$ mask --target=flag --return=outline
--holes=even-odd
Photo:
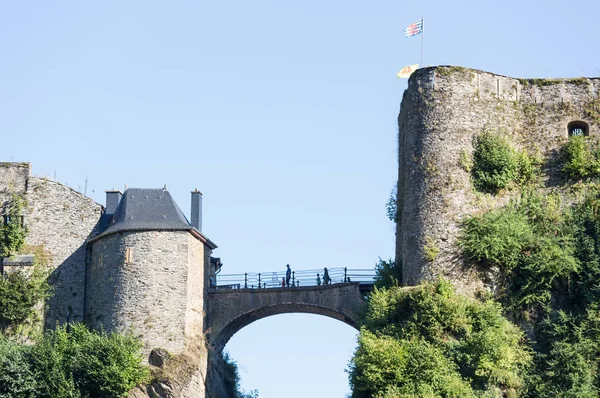
[[[406,37],[411,37],[419,34],[423,32],[423,19],[420,19],[420,20],[416,22],[411,24],[406,28],[404,30]]]
[[[412,65],[406,66],[400,70],[397,74],[397,77],[400,78],[409,78],[412,73],[416,70],[417,70],[419,65],[417,64]]]

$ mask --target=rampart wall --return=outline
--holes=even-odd
[[[30,177],[30,163],[5,163],[0,163],[0,201],[3,215],[5,214],[6,206],[14,195],[26,200],[23,210],[24,223],[28,230],[26,243],[31,246],[41,246],[48,257],[51,274],[49,280],[53,288],[53,295],[46,305],[45,313],[46,325],[52,327],[56,322],[83,321],[85,264],[85,243],[88,238],[94,235],[97,221],[102,211],[102,206],[78,192],[62,184],[44,178]]]
[[[475,193],[469,174],[461,165],[461,156],[472,155],[474,137],[485,129],[503,132],[518,146],[546,159],[544,174],[545,185],[551,188],[557,175],[552,162],[558,155],[558,150],[568,139],[567,124],[572,121],[583,121],[589,124],[589,135],[600,135],[600,115],[594,112],[600,90],[600,79],[523,80],[459,67],[432,67],[417,70],[411,77],[403,97],[399,118],[399,167],[397,204],[398,214],[396,252],[396,262],[402,265],[404,282],[411,285],[443,275],[465,290],[481,287],[482,277],[465,264],[456,245],[461,220],[466,216],[506,203],[515,192],[506,192],[495,197]],[[427,251],[438,253],[433,261],[428,260]]]

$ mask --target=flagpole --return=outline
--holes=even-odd
[[[423,68],[424,67],[423,62],[423,45],[424,27],[424,18],[422,18],[421,21],[422,21],[421,36],[421,55],[420,59],[421,63],[421,68]]]

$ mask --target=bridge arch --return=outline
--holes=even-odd
[[[366,300],[360,290],[359,283],[345,283],[336,285],[286,288],[258,289],[213,290],[208,293],[207,319],[207,334],[210,346],[219,353],[235,333],[251,323],[260,319],[275,315],[287,313],[307,313],[321,315],[339,320],[357,329],[360,317],[366,309]]]

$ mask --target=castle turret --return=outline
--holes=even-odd
[[[102,327],[109,331],[123,331],[132,330],[144,340],[146,355],[153,348],[160,347],[175,353],[181,353],[189,340],[202,335],[203,331],[204,296],[207,288],[210,253],[217,246],[192,227],[166,189],[126,189],[105,230],[90,242],[91,258],[87,273],[86,312],[87,322],[94,328]]]

